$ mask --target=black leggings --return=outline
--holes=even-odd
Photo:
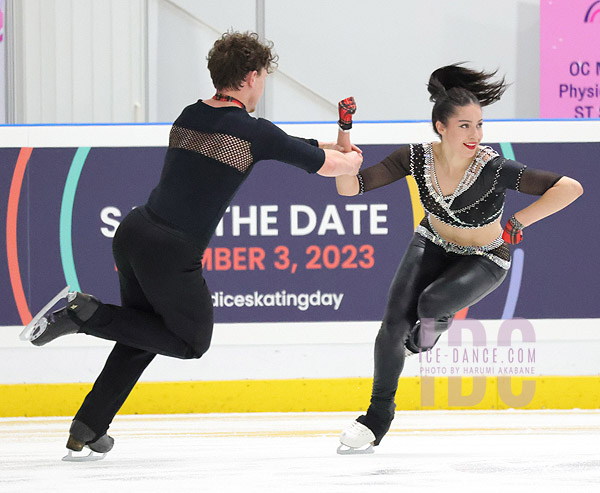
[[[213,330],[213,309],[211,296],[202,274],[202,250],[190,242],[178,231],[168,227],[147,209],[140,207],[132,211],[124,218],[116,233],[113,243],[113,252],[119,276],[122,306],[102,304],[80,332],[117,342],[94,386],[75,417],[90,427],[99,435],[104,434],[144,370],[157,354],[185,359],[201,357],[209,348]]]
[[[420,322],[420,347],[424,349],[431,347],[448,326],[456,312],[477,302],[498,287],[507,275],[507,271],[486,257],[475,255],[462,255],[448,252],[416,232],[399,266],[390,287],[385,315],[375,343],[375,363],[373,387],[368,415],[376,428],[380,428],[384,434],[393,418],[395,406],[394,401],[400,375],[404,365],[406,341],[412,329]]]

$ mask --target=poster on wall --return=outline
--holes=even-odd
[[[545,118],[600,118],[600,0],[542,0],[540,4],[540,117]]]
[[[225,214],[203,258],[205,278],[212,293],[216,323],[375,321],[382,319],[391,280],[414,231],[419,201],[404,179],[357,197],[338,197],[333,180],[307,174],[296,168],[273,161],[258,162]],[[118,278],[110,248],[117,226],[131,208],[144,204],[160,175],[165,149],[160,147],[103,147],[51,148],[0,148],[0,203],[0,216],[6,219],[5,235],[0,246],[5,253],[0,265],[0,325],[21,325],[67,283],[74,289],[92,293],[106,303],[119,303]],[[599,229],[580,226],[597,224],[598,193],[588,193],[565,210],[526,229],[526,240],[514,248],[511,273],[502,286],[462,315],[477,319],[525,318],[600,318],[600,281],[595,264],[600,236]],[[575,177],[589,190],[600,189],[600,176],[594,156],[600,155],[600,143],[505,143],[491,145],[499,152],[507,152],[528,165]],[[377,163],[397,147],[392,145],[364,145],[365,167]],[[515,213],[536,198],[509,190],[504,216]]]

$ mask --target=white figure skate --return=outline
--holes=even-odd
[[[350,426],[341,433],[340,438],[341,445],[337,448],[337,453],[341,455],[364,454],[370,454],[374,453],[373,444],[376,438],[372,431],[366,426],[355,420]]]

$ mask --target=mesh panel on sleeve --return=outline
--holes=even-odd
[[[520,192],[532,195],[541,195],[554,185],[562,176],[556,173],[548,171],[526,168],[521,175],[518,189]]]
[[[363,170],[360,172],[364,185],[364,191],[372,190],[393,182],[410,174],[410,148],[407,146],[403,146],[385,158],[379,163]]]
[[[239,171],[243,173],[253,164],[253,158],[250,147],[250,142],[244,140],[230,135],[215,133],[205,133],[173,125],[171,129],[169,143],[169,148],[178,148],[196,152],[210,158],[235,168]]]

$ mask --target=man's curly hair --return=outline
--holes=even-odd
[[[276,68],[278,56],[272,53],[273,42],[261,42],[257,33],[250,33],[228,32],[215,42],[208,54],[208,67],[214,85],[217,90],[234,89],[240,89],[248,73],[255,70],[259,72],[265,68],[269,74]]]

